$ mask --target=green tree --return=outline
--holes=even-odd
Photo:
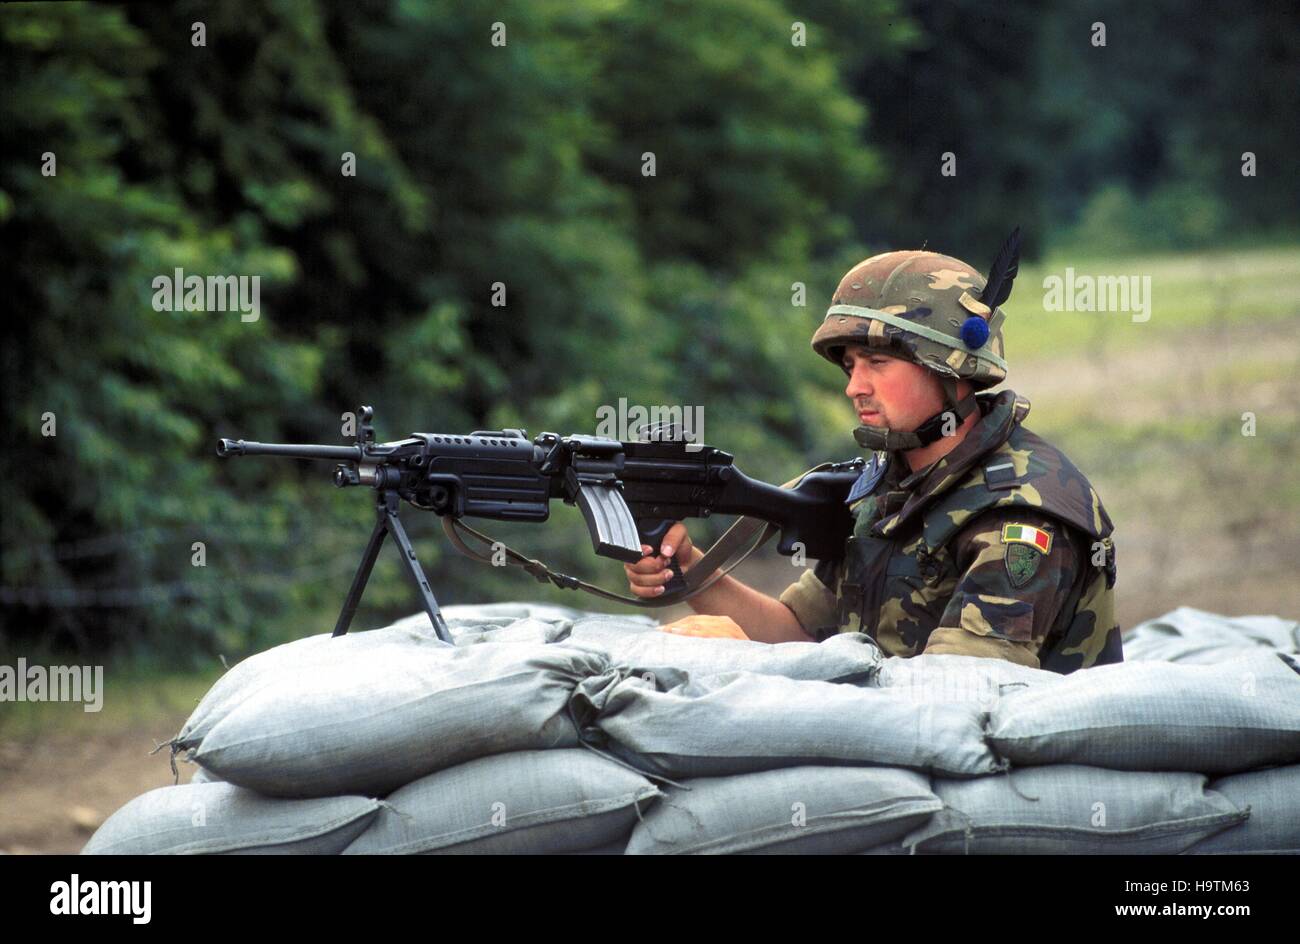
[[[761,448],[752,471],[782,475],[815,440],[798,420],[807,394],[788,352],[806,345],[811,320],[791,305],[790,277],[826,278],[810,251],[850,235],[846,214],[872,173],[874,156],[856,142],[862,111],[839,84],[833,48],[791,46],[789,14],[773,1],[670,6],[663,15],[594,0],[569,6],[266,2],[146,6],[38,5],[0,10],[8,87],[0,184],[20,322],[6,354],[3,577],[6,638],[147,647],[169,657],[214,650],[235,654],[293,633],[326,628],[362,546],[372,513],[365,500],[326,487],[327,469],[302,463],[216,462],[211,445],[219,435],[275,440],[337,439],[341,414],[365,400],[379,409],[380,436],[504,425],[590,430],[597,406],[618,401],[706,404],[720,444]],[[258,275],[263,281],[262,318],[249,324],[233,313],[153,310],[151,280],[181,267],[186,273]],[[421,541],[421,553],[444,601],[535,595],[538,587],[475,571]],[[554,529],[505,530],[506,539],[556,549],[566,570],[597,572],[577,516],[559,516]],[[397,568],[382,560],[366,602],[389,616],[414,608]],[[59,176],[40,177],[39,155],[58,152]],[[208,567],[192,567],[192,542],[207,544]],[[40,416],[56,413],[58,436],[41,436]],[[655,177],[640,174],[643,151],[659,158]],[[433,534],[435,523],[414,515],[416,535]],[[493,283],[505,285],[507,305],[492,305]],[[207,45],[193,45],[193,22],[203,22]],[[345,154],[355,155],[356,176],[342,173]],[[664,88],[690,89],[676,105]]]

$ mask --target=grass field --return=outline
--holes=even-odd
[[[1220,330],[1230,327],[1267,324],[1294,337],[1300,320],[1300,246],[1116,259],[1057,257],[1022,267],[1007,309],[1007,352],[1013,367],[1012,380],[1020,363],[1080,356],[1098,357],[1113,349],[1148,349],[1176,347],[1182,335],[1199,329]],[[1078,275],[1150,277],[1150,307],[1148,321],[1135,321],[1129,313],[1049,311],[1043,308],[1044,280],[1051,275],[1064,279],[1068,267]]]

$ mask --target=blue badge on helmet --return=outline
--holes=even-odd
[[[973,314],[961,324],[960,334],[963,341],[970,349],[977,349],[981,347],[987,342],[989,335],[989,325],[983,318]]]

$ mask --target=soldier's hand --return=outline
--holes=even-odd
[[[728,638],[746,640],[750,639],[736,622],[727,616],[695,614],[672,623],[661,626],[661,631],[687,636],[710,638]]]
[[[664,586],[672,576],[668,561],[675,558],[684,574],[694,561],[695,550],[684,524],[676,521],[667,531],[659,549],[643,545],[642,550],[647,556],[635,564],[624,564],[631,590],[637,597],[652,598],[664,593]]]

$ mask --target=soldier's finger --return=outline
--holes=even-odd
[[[665,571],[657,571],[653,573],[629,573],[628,576],[629,583],[634,586],[647,587],[658,587],[663,585],[668,581],[663,575]]]
[[[679,521],[673,524],[666,533],[659,552],[666,558],[672,558],[675,553],[685,546],[689,546],[690,540],[685,524]]]
[[[644,573],[653,573],[663,569],[666,565],[659,557],[648,557],[634,563],[625,563],[624,566],[629,572]]]

